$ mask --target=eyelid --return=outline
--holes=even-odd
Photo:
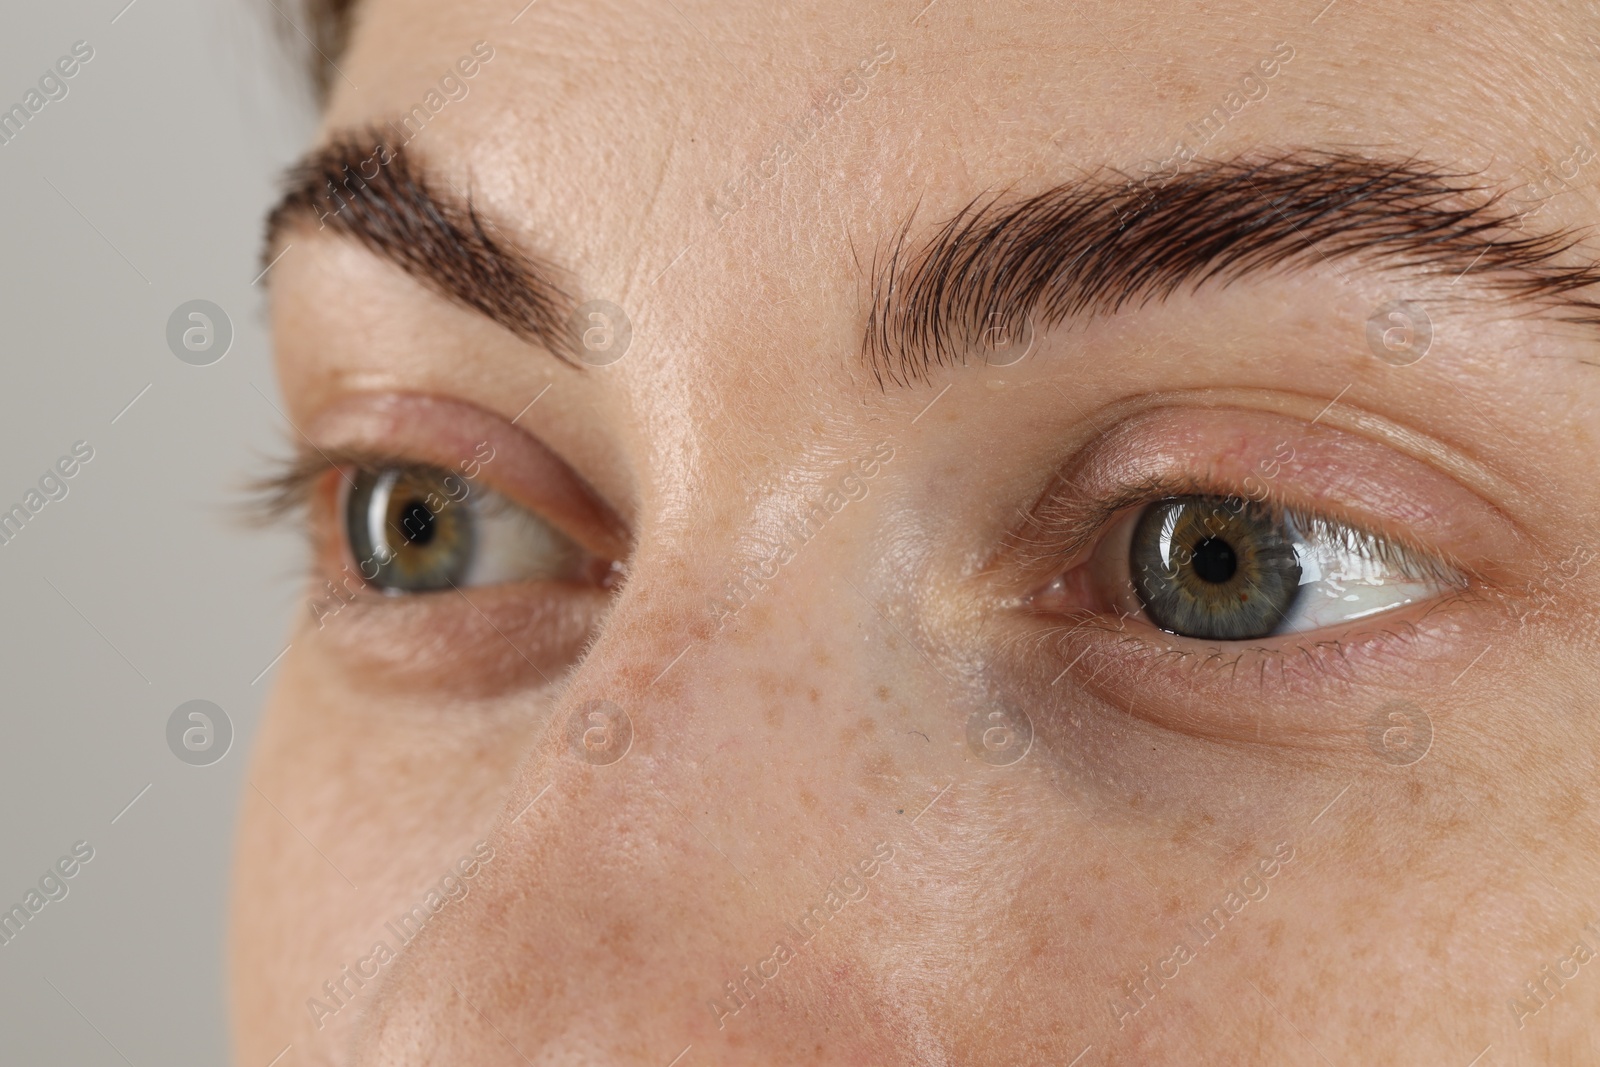
[[[335,460],[341,456],[366,464],[433,466],[447,472],[460,472],[460,463],[477,458],[482,464],[477,480],[555,527],[591,554],[607,560],[626,560],[631,547],[627,527],[592,487],[537,438],[490,412],[457,400],[411,394],[367,394],[348,397],[319,413],[304,430],[315,450]],[[479,448],[492,448],[492,459],[484,461]]]
[[[1351,538],[1374,549],[1380,557],[1391,555],[1437,580],[1459,584],[1465,565],[1437,548],[1423,545],[1402,530],[1390,532],[1373,529],[1370,521],[1302,502],[1300,495],[1270,483],[1265,494],[1243,495],[1238,484],[1215,477],[1175,472],[1155,476],[1145,482],[1121,487],[1115,496],[1103,500],[1075,502],[1057,499],[1045,502],[1024,559],[1030,570],[1070,569],[1098,547],[1103,533],[1157,501],[1173,498],[1196,497],[1248,500],[1264,504],[1272,513],[1290,516],[1302,530],[1332,528],[1342,538]]]
[[[1166,496],[1198,495],[1239,496],[1250,474],[1265,484],[1266,500],[1385,538],[1421,558],[1432,559],[1490,585],[1512,581],[1511,564],[1525,546],[1515,527],[1488,502],[1433,466],[1360,435],[1284,415],[1244,409],[1176,407],[1149,409],[1110,427],[1068,459],[1011,536],[999,559],[1028,586],[1081,562],[1107,524],[1124,510]],[[1274,458],[1285,443],[1294,453],[1271,478],[1260,478],[1261,464]]]

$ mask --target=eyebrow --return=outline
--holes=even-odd
[[[1115,313],[1213,282],[1226,285],[1251,273],[1364,257],[1384,268],[1465,277],[1502,296],[1566,308],[1567,319],[1600,325],[1600,305],[1578,293],[1600,281],[1600,270],[1591,258],[1571,255],[1584,236],[1578,232],[1526,233],[1527,212],[1508,211],[1505,195],[1474,177],[1417,160],[1380,160],[1333,152],[1291,152],[1251,159],[1199,162],[1159,182],[1110,171],[1017,200],[1001,193],[975,199],[914,248],[909,218],[873,264],[871,305],[862,351],[880,386],[926,381],[933,367],[964,363],[985,331],[1055,327],[1074,317]]]
[[[282,196],[267,218],[263,261],[285,242],[292,229],[316,221],[319,227],[356,240],[443,297],[485,315],[523,339],[546,348],[563,361],[576,366],[567,319],[576,303],[558,281],[561,275],[555,267],[522,249],[473,205],[470,195],[439,187],[412,155],[374,134],[342,136],[313,151],[286,172]]]
[[[1157,182],[1109,170],[1016,200],[1004,192],[974,199],[914,248],[910,241],[915,211],[873,263],[871,305],[861,351],[880,386],[926,381],[934,367],[963,364],[986,330],[1050,329],[1079,316],[1112,314],[1212,282],[1225,285],[1250,274],[1367,256],[1385,267],[1472,277],[1501,295],[1564,308],[1567,319],[1600,326],[1600,304],[1578,294],[1600,282],[1600,264],[1571,256],[1584,236],[1574,231],[1526,232],[1526,213],[1508,210],[1505,194],[1466,174],[1414,159],[1380,160],[1340,153],[1298,151],[1251,159],[1192,161],[1186,170]],[[412,156],[371,132],[337,137],[289,169],[282,198],[268,215],[264,263],[294,226],[311,222],[361,243],[440,295],[485,316],[576,367],[567,319],[576,302],[558,282],[562,272],[507,238],[454,186],[442,191]]]

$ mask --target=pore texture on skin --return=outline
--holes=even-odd
[[[310,13],[326,97],[322,128],[267,222],[275,353],[295,455],[263,479],[271,507],[310,530],[311,577],[254,749],[236,856],[230,962],[237,1062],[332,1065],[485,1064],[1580,1064],[1600,1059],[1594,701],[1600,380],[1596,380],[1597,79],[1590,4],[1538,3],[1532,11],[1358,4],[762,4],[369,0]]]

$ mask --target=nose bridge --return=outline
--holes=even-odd
[[[547,727],[520,764],[509,802],[487,838],[495,852],[464,902],[430,925],[394,967],[374,1006],[363,1044],[371,1062],[538,1062],[663,1063],[721,1021],[704,1003],[742,973],[730,961],[750,962],[780,926],[779,888],[797,863],[825,873],[838,856],[871,855],[875,842],[834,840],[824,817],[790,834],[776,832],[774,810],[821,803],[805,783],[818,767],[845,758],[862,793],[892,805],[901,769],[871,745],[875,722],[855,698],[866,686],[860,649],[871,610],[832,587],[830,560],[853,535],[848,508],[865,497],[854,480],[833,499],[810,488],[762,497],[737,515],[641,546],[605,631],[552,707]]]

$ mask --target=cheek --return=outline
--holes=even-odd
[[[231,995],[241,1048],[266,1049],[268,1061],[291,1039],[310,1061],[341,1056],[382,977],[362,985],[354,1001],[318,1021],[305,1002],[315,996],[332,1006],[322,986],[371,953],[378,940],[399,948],[399,939],[387,924],[421,902],[426,888],[450,873],[500,807],[509,785],[516,752],[527,747],[537,727],[539,708],[485,709],[471,701],[418,701],[354,688],[336,663],[315,653],[315,643],[296,639],[267,704],[242,801],[231,905]]]
[[[448,973],[486,988],[516,988],[533,1006],[507,1035],[526,1048],[545,1047],[602,1003],[629,1003],[642,1017],[710,1019],[705,1003],[765,958],[811,905],[825,906],[829,882],[888,842],[901,848],[936,826],[937,809],[913,821],[964,766],[946,741],[959,726],[943,681],[874,606],[885,601],[828,594],[821,576],[845,565],[837,545],[853,543],[849,508],[828,519],[829,537],[801,547],[775,578],[757,587],[731,627],[717,634],[704,610],[705,589],[727,576],[731,551],[678,555],[703,568],[701,577],[661,578],[682,567],[640,560],[606,631],[557,705],[526,689],[453,701],[440,692],[373,691],[346,672],[328,644],[306,641],[286,660],[259,739],[251,779],[273,802],[246,794],[235,902],[235,1004],[250,1052],[288,1034],[309,1048],[337,1049],[364,1017],[379,1048],[402,1017],[446,1019],[428,1038],[442,1049],[461,1039],[430,975]],[[744,1029],[766,1049],[811,1039],[809,1015],[831,972],[872,973],[880,939],[922,908],[922,894],[890,861],[779,977],[767,1002],[793,1009]],[[480,836],[495,849],[463,900],[446,904],[377,982],[316,1028],[304,1001],[389,934],[385,922],[403,913]],[[847,1037],[830,1055],[887,1061],[894,1046],[869,1034]],[[861,1011],[878,1011],[864,982],[851,993]],[[538,968],[506,946],[539,944]]]

